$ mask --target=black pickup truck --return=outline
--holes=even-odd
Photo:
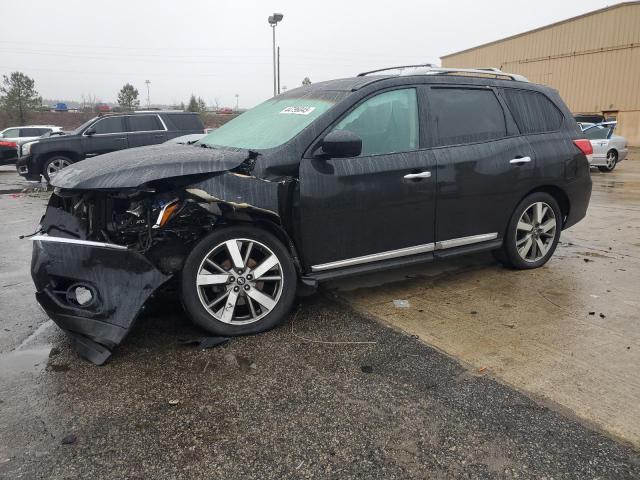
[[[133,112],[106,114],[93,118],[68,134],[43,138],[27,146],[27,151],[23,150],[23,155],[16,163],[18,173],[29,181],[40,181],[42,175],[47,181],[62,169],[76,162],[102,154],[134,147],[159,144],[178,136],[204,132],[204,126],[201,119],[197,113],[177,111],[138,111]]]

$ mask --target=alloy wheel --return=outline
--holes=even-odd
[[[226,240],[209,251],[200,264],[196,279],[196,285],[199,299],[206,311],[218,321],[234,325],[245,325],[259,321],[275,308],[282,293],[284,285],[284,277],[281,263],[273,251],[261,242],[244,238]]]
[[[556,233],[557,223],[556,217],[553,208],[545,202],[536,202],[524,210],[517,224],[516,239],[516,248],[521,258],[527,262],[537,262],[546,255],[553,244]]]
[[[606,160],[606,165],[609,170],[613,170],[615,168],[617,161],[617,156],[615,152],[611,151],[607,153]]]
[[[50,179],[57,174],[61,170],[67,167],[72,164],[67,160],[61,158],[51,161],[47,166],[47,174]]]

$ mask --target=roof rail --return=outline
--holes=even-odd
[[[399,70],[398,76],[417,75],[455,75],[474,76],[498,78],[508,79],[513,81],[530,82],[527,78],[522,75],[504,72],[497,68],[457,68],[435,67],[429,64],[424,65],[414,65],[386,68],[358,74],[358,76],[364,76],[373,73],[394,70]]]
[[[383,68],[365,72],[359,73],[356,77],[360,77],[376,73],[394,70],[400,70],[410,68],[416,68],[423,67],[432,68],[435,66],[432,64],[418,64],[416,65],[408,65],[391,67]]]

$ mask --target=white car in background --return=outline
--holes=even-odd
[[[593,149],[593,154],[588,156],[591,166],[596,167],[603,172],[610,172],[614,170],[617,164],[625,159],[628,153],[628,143],[626,138],[613,133],[618,122],[604,122],[599,124],[581,125],[586,138],[589,139]]]

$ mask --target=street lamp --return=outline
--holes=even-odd
[[[276,57],[275,34],[275,28],[279,22],[283,20],[283,14],[279,13],[275,13],[268,17],[268,22],[272,28],[273,48],[273,74],[274,92],[274,96],[276,96],[278,92],[277,83],[277,76]]]
[[[145,82],[147,89],[147,108],[150,108],[150,84],[151,84],[150,80],[145,80]]]

